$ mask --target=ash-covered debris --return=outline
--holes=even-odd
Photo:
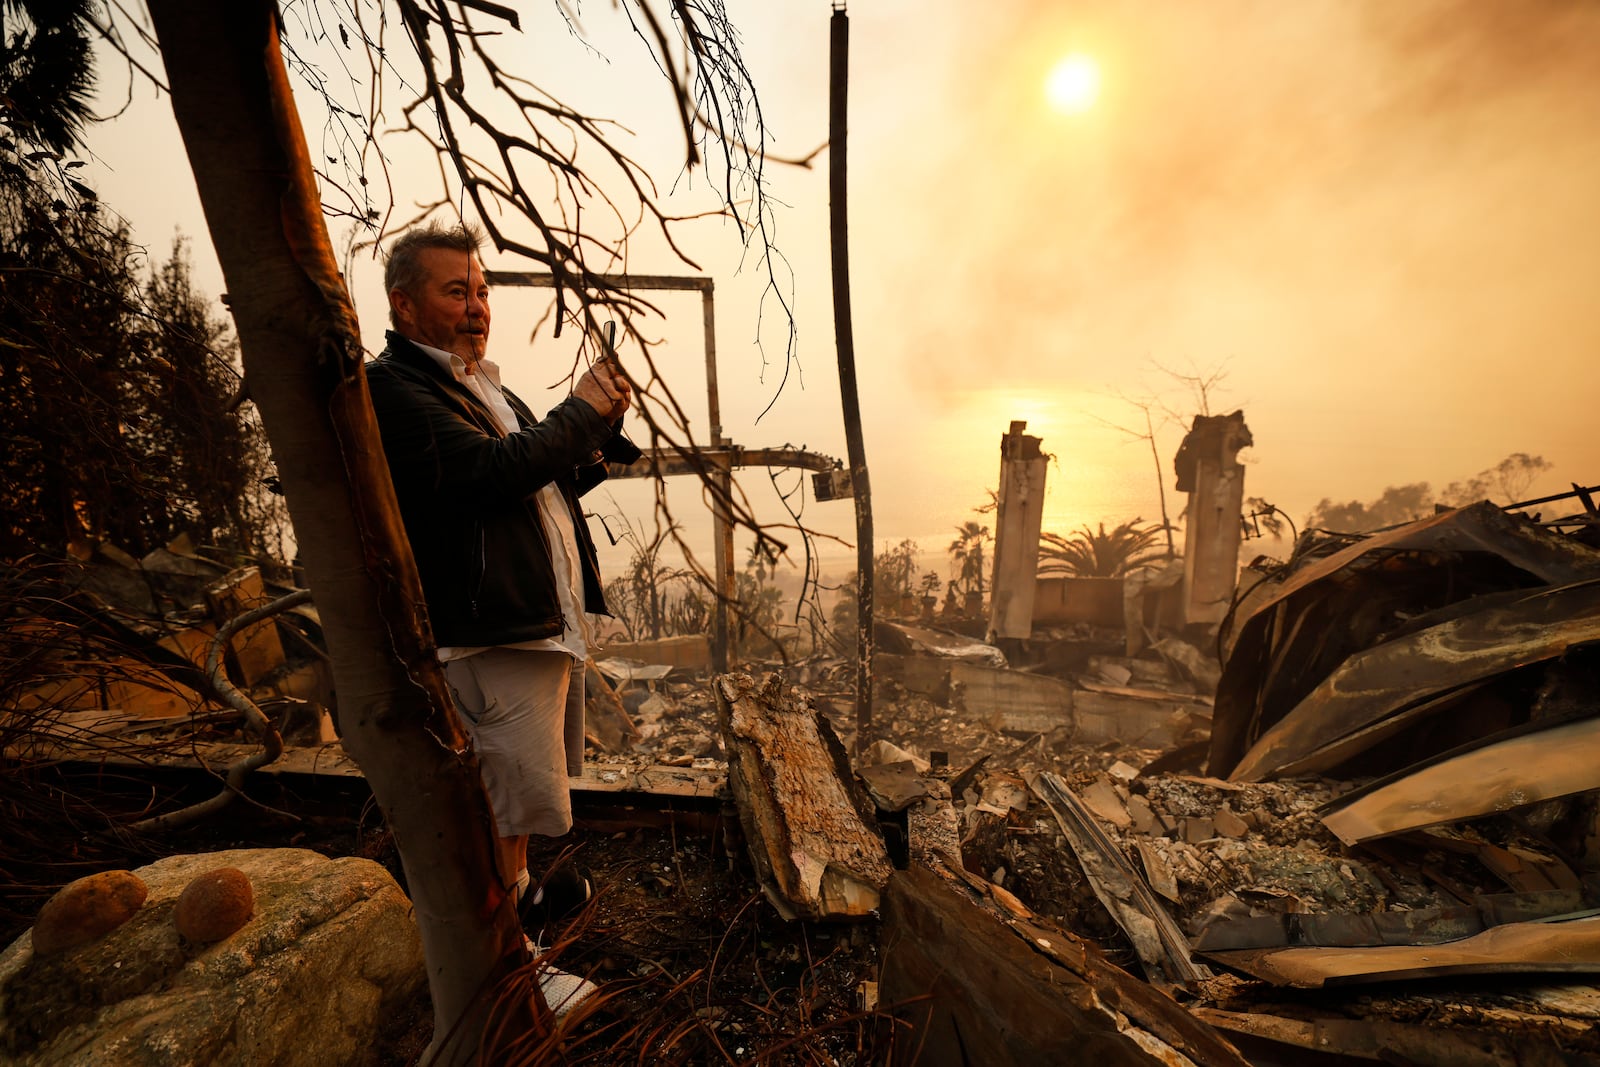
[[[1084,944],[1122,969],[1092,973],[1123,997],[1154,997],[1146,1023],[1183,1045],[1160,1003],[1175,1004],[1261,1062],[1286,1062],[1315,1050],[1370,1060],[1393,1050],[1420,1064],[1590,1062],[1600,1057],[1593,973],[1600,973],[1596,886],[1600,884],[1600,764],[1587,758],[1599,719],[1600,551],[1480,505],[1366,538],[1306,544],[1297,559],[1248,583],[1217,636],[1182,626],[1145,634],[1134,655],[1105,626],[1065,625],[998,647],[921,626],[886,623],[868,721],[857,721],[853,663],[824,657],[750,669],[762,682],[749,691],[812,710],[841,738],[896,866],[940,872],[944,884],[1060,964],[1061,946]],[[609,727],[590,717],[597,786],[725,798],[728,744],[718,725],[713,679],[690,641],[597,659],[591,694],[615,703]],[[207,623],[169,590],[142,621],[126,602],[108,611],[123,638]],[[904,924],[944,907],[891,875],[883,892]],[[671,897],[680,876],[620,865],[613,882]],[[286,650],[317,642],[305,613],[275,625]],[[766,745],[745,776],[788,757]],[[977,935],[960,950],[982,953],[987,937]],[[238,717],[205,728],[239,731]],[[661,767],[692,777],[667,783]]]

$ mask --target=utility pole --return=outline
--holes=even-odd
[[[829,119],[830,224],[834,318],[841,396],[855,510],[858,553],[858,660],[855,715],[858,746],[871,720],[874,597],[873,568],[873,529],[867,466],[865,460],[854,353],[849,279],[846,162],[849,22],[843,3],[834,5],[830,25],[830,96]]]

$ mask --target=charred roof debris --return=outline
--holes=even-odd
[[[878,618],[871,733],[856,728],[853,663],[823,656],[717,675],[705,635],[610,645],[590,666],[589,762],[573,796],[591,859],[616,861],[600,906],[625,914],[636,895],[638,928],[602,920],[573,932],[568,950],[602,962],[661,951],[657,920],[694,880],[745,880],[786,927],[831,940],[826,964],[793,962],[810,1026],[856,1036],[821,1045],[834,1062],[1206,1064],[1361,1063],[1532,1065],[1600,1062],[1600,516],[1580,489],[1581,513],[1547,522],[1485,501],[1370,534],[1306,533],[1286,563],[1262,559],[1235,572],[1247,428],[1238,414],[1197,421],[1179,456],[1192,519],[1182,559],[1156,559],[1120,578],[1039,578],[1030,555],[1045,470],[1038,442],[1013,423],[1001,462],[1018,464],[999,522],[992,613],[960,633],[915,616]],[[180,545],[137,561],[111,551],[71,568],[12,567],[6,572],[5,745],[8,766],[207,767],[224,782],[219,797],[113,817],[155,831],[200,818],[249,791],[245,775],[358,777],[333,735],[337,706],[316,614],[301,591],[211,563]],[[713,1042],[739,1034],[761,1063],[751,1017],[728,994],[694,1023]],[[671,830],[671,867],[618,860],[644,826]],[[51,882],[37,875],[40,891],[7,901],[9,926],[25,928]],[[775,967],[770,928],[751,939],[755,971]],[[718,921],[748,923],[755,897]]]

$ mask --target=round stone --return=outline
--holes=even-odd
[[[175,924],[180,935],[189,941],[207,943],[221,940],[241,928],[253,915],[253,890],[249,877],[237,868],[221,867],[195,877],[180,894],[175,911]]]
[[[100,938],[125,923],[143,905],[148,892],[145,883],[138,876],[127,870],[111,870],[78,879],[59,890],[41,909],[32,933],[32,944],[35,954],[42,957],[56,954]]]

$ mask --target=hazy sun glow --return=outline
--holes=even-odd
[[[1098,95],[1100,84],[1100,72],[1094,60],[1085,55],[1074,53],[1060,60],[1051,70],[1046,80],[1046,96],[1051,106],[1062,113],[1080,113],[1092,107]]]

